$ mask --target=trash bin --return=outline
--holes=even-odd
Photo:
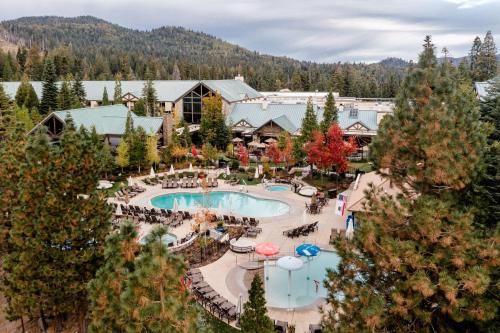
[[[328,198],[333,199],[337,197],[337,189],[331,189],[327,191],[328,195]]]

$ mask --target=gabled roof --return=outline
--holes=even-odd
[[[201,81],[195,80],[154,80],[153,82],[157,95],[158,101],[169,102],[175,102],[187,93],[201,82],[207,86],[211,90],[220,92],[223,98],[229,102],[233,102],[251,98],[261,97],[261,94],[240,80],[205,80]],[[86,99],[98,101],[102,99],[104,88],[107,90],[109,99],[113,100],[115,81],[82,81],[84,87],[86,92]],[[134,96],[141,97],[145,81],[141,80],[135,80],[133,81],[121,81],[123,95],[131,92]],[[2,83],[7,94],[13,99],[21,82],[14,81],[12,82],[4,82]],[[39,99],[42,97],[42,82],[38,81],[30,81]]]
[[[124,105],[111,105],[110,106],[106,106],[91,108],[84,108],[53,112],[52,114],[63,122],[64,122],[68,114],[72,117],[76,127],[79,128],[82,126],[89,130],[93,127],[95,127],[97,133],[103,135],[123,135],[125,131],[125,126],[128,110]],[[138,116],[131,112],[131,114],[135,128],[141,127],[145,130],[147,134],[156,134],[162,125],[163,119],[160,117],[144,117]]]
[[[476,82],[474,83],[475,89],[477,94],[480,99],[484,99],[488,95],[488,91],[494,80],[500,80],[500,76],[498,76],[488,81],[480,82]]]
[[[236,103],[233,108],[227,119],[227,124],[236,124],[242,120],[245,120],[253,125],[254,127],[259,128],[272,119],[279,125],[291,133],[295,133],[301,126],[306,110],[306,104],[285,104],[269,103],[265,109],[260,101],[253,103]],[[375,131],[378,129],[377,120],[377,111],[373,110],[358,110],[357,117],[350,117],[349,110],[342,110],[338,112],[339,123],[342,129],[346,129],[358,122],[362,123],[366,127],[371,131]],[[315,105],[314,108],[318,121],[321,121],[323,114],[323,108],[319,108]]]
[[[364,204],[366,200],[365,195],[365,191],[369,190],[371,184],[376,188],[381,190],[384,194],[393,196],[397,196],[402,191],[396,187],[386,178],[378,174],[374,171],[368,173],[359,175],[360,179],[352,183],[348,191],[348,197],[346,205],[347,210],[355,212],[364,210],[363,204]]]

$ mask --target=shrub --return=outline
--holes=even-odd
[[[232,160],[230,164],[230,168],[234,170],[238,170],[240,165],[240,162],[237,160]]]
[[[245,173],[245,169],[243,167],[239,167],[238,170],[239,172],[244,173]]]
[[[249,171],[247,172],[253,175],[255,172],[256,168],[254,167],[249,167],[247,171]]]

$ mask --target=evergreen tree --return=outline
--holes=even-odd
[[[187,148],[191,147],[192,143],[191,134],[189,130],[189,126],[188,126],[187,122],[183,122],[183,131],[180,140],[179,140],[182,146],[186,148]]]
[[[134,130],[134,125],[132,115],[133,114],[129,111],[127,114],[127,119],[126,119],[124,136],[123,137],[130,142],[130,141],[135,129]]]
[[[491,296],[497,291],[491,271],[497,267],[498,250],[491,247],[493,239],[480,239],[473,227],[471,209],[460,205],[452,196],[472,180],[477,168],[484,140],[473,95],[460,93],[454,69],[448,66],[437,67],[432,44],[429,37],[420,56],[418,68],[414,68],[406,78],[396,100],[395,114],[383,120],[371,147],[371,157],[376,168],[402,192],[395,197],[373,188],[368,191],[364,211],[356,214],[359,226],[351,242],[338,238],[334,244],[341,259],[337,271],[329,271],[327,280],[329,310],[323,323],[327,331],[355,332],[381,331],[390,332],[479,331],[475,325],[495,318],[499,299]]]
[[[71,89],[71,85],[69,81],[66,79],[62,81],[60,89],[57,98],[58,110],[67,110],[72,109],[72,108],[74,104],[75,98],[72,93]]]
[[[84,105],[86,97],[86,93],[84,88],[83,83],[79,74],[76,74],[75,79],[75,80],[72,85],[72,93],[74,97],[75,95],[77,102],[81,103],[80,104],[80,107]],[[76,108],[77,104],[76,102],[74,106]]]
[[[491,31],[488,31],[480,47],[479,55],[477,58],[476,66],[477,70],[478,80],[481,81],[485,81],[490,79],[494,77],[497,73],[497,66],[498,62],[496,57],[497,51]]]
[[[115,77],[115,83],[113,99],[113,104],[122,104],[122,99],[123,95],[121,85],[121,75],[119,72]]]
[[[55,330],[60,332],[63,319],[67,314],[76,314],[84,321],[87,301],[86,284],[94,275],[101,262],[105,237],[109,231],[110,212],[104,196],[97,192],[96,186],[98,178],[96,156],[87,132],[83,129],[76,133],[71,119],[67,117],[65,129],[58,146],[50,145],[46,134],[42,131],[31,137],[24,155],[16,161],[19,165],[19,177],[14,187],[8,190],[17,193],[12,202],[10,236],[8,243],[9,251],[3,258],[4,284],[4,294],[8,301],[8,312],[12,315],[25,314],[33,318],[45,318],[50,316],[55,318]],[[17,313],[21,307],[24,313]]]
[[[334,97],[332,92],[330,91],[327,96],[327,98],[324,109],[323,115],[323,119],[320,124],[321,133],[326,134],[328,130],[332,124],[333,123],[338,121],[338,112],[336,106]]]
[[[141,167],[146,164],[147,147],[146,146],[146,138],[147,136],[145,131],[142,127],[138,127],[133,133],[129,142],[129,146],[130,166],[138,168],[138,172],[141,173]]]
[[[216,94],[203,98],[203,102],[202,113],[199,132],[204,142],[210,144],[218,149],[225,149],[230,140],[230,133],[225,121],[225,117],[222,110],[222,99],[220,94]]]
[[[258,274],[255,274],[249,290],[249,300],[244,305],[244,309],[240,319],[240,325],[242,333],[270,333],[274,332],[274,325],[271,319],[267,315],[266,302],[264,292],[263,283]]]
[[[29,110],[39,107],[39,101],[35,91],[31,84],[28,80],[27,76],[23,76],[21,83],[18,88],[15,98],[16,104],[20,107],[25,107]]]
[[[10,53],[11,52],[9,52],[6,57],[3,64],[2,76],[2,80],[5,81],[11,81],[14,74],[14,72],[12,66],[12,59]]]
[[[31,80],[35,80],[37,81],[43,79],[44,64],[42,60],[41,54],[41,50],[37,44],[33,44],[28,51],[27,58],[25,65],[25,72]]]
[[[128,167],[130,162],[129,151],[129,145],[127,141],[123,138],[120,141],[119,145],[117,147],[116,164],[122,169]]]
[[[102,100],[102,104],[100,105],[105,106],[110,105],[109,99],[108,97],[107,88],[105,87],[104,86]]]
[[[181,74],[178,66],[177,63],[175,63],[173,68],[172,77],[173,80],[181,80]]]
[[[0,142],[6,134],[8,130],[12,128],[15,123],[15,117],[12,103],[11,102],[3,87],[2,83],[0,81]]]
[[[147,74],[148,77],[144,84],[143,90],[143,94],[145,109],[146,116],[157,116],[156,109],[157,96],[153,81],[150,78],[150,74]]]
[[[196,303],[190,296],[189,291],[182,281],[185,273],[184,259],[170,254],[162,238],[168,233],[165,227],[159,227],[154,229],[146,238],[145,244],[134,263],[134,270],[126,281],[124,291],[121,297],[122,305],[128,319],[125,325],[127,332],[190,332],[194,333],[200,332],[202,328],[198,324],[198,315]]]
[[[56,84],[57,78],[53,61],[49,58],[46,58],[44,62],[43,76],[42,89],[42,96],[39,110],[42,115],[46,115],[51,112],[57,110],[57,103],[58,89]]]
[[[307,104],[306,110],[303,120],[302,118],[302,123],[300,133],[301,143],[305,143],[311,140],[313,131],[318,129],[318,125],[317,118],[311,98],[309,98]]]
[[[138,235],[135,224],[128,222],[124,222],[120,227],[119,232],[114,233],[107,237],[104,254],[105,258],[104,265],[99,268],[94,279],[90,281],[88,288],[90,301],[89,310],[89,318],[90,320],[89,331],[97,333],[104,332],[124,332],[126,324],[128,320],[122,307],[121,296],[125,287],[125,283],[128,279],[130,274],[134,271],[134,262],[139,251],[139,245],[137,242]]]
[[[342,70],[341,66],[340,65],[335,68],[335,69],[332,76],[331,83],[331,89],[336,92],[338,92],[340,96],[345,96],[345,79]]]
[[[146,116],[146,109],[145,102],[143,98],[140,98],[135,102],[134,107],[134,113],[138,116]]]

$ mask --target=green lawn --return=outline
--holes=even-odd
[[[360,171],[369,172],[373,171],[372,169],[372,165],[367,162],[349,162],[349,170],[356,171],[354,170],[359,169]]]

